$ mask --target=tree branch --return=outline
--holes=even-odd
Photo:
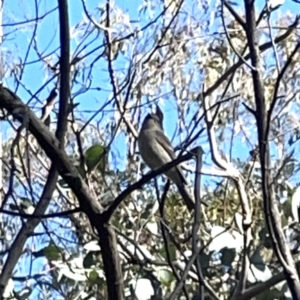
[[[4,108],[16,119],[22,122],[24,117],[28,122],[28,127],[30,131],[35,137],[40,145],[55,165],[59,173],[73,191],[79,201],[81,210],[86,213],[91,223],[96,229],[99,236],[99,242],[103,259],[104,269],[107,281],[108,294],[110,300],[122,300],[124,291],[122,282],[120,265],[117,251],[115,234],[110,225],[105,223],[101,214],[103,210],[99,202],[90,192],[88,187],[70,160],[59,142],[55,137],[48,129],[22,101],[12,92],[8,89],[0,85],[0,108]],[[9,254],[14,256],[14,251]]]
[[[298,275],[296,271],[294,262],[282,230],[280,217],[275,197],[274,187],[271,172],[270,155],[268,137],[268,127],[272,124],[268,124],[267,103],[264,90],[264,84],[262,76],[262,67],[260,57],[260,50],[258,46],[256,27],[254,2],[251,0],[245,0],[246,24],[248,24],[246,32],[252,65],[254,67],[251,71],[252,75],[254,92],[256,107],[256,113],[255,113],[257,125],[262,179],[262,186],[264,205],[264,209],[266,221],[276,255],[286,274],[286,277],[293,299],[300,299],[300,284]]]

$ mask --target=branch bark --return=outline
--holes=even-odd
[[[260,50],[258,44],[257,37],[254,2],[251,0],[244,0],[245,6],[247,28],[246,33],[249,47],[250,57],[253,68],[251,69],[252,75],[256,108],[255,115],[257,124],[262,180],[262,187],[264,203],[264,208],[267,226],[273,243],[273,248],[279,261],[283,268],[286,275],[287,282],[291,292],[293,299],[300,299],[300,284],[299,279],[292,256],[287,243],[286,243],[283,231],[281,227],[281,222],[278,209],[276,202],[272,176],[270,172],[271,168],[269,147],[268,138],[268,128],[271,124],[268,124],[268,109],[264,91],[264,86],[261,69]]]
[[[242,268],[240,277],[240,281],[238,283],[232,299],[240,299],[240,298],[244,291],[248,274],[249,264],[248,253],[248,249],[251,239],[251,233],[252,215],[250,206],[250,202],[247,194],[243,176],[240,173],[231,163],[224,160],[221,156],[219,152],[215,135],[213,118],[210,110],[207,97],[203,98],[203,105],[205,113],[205,121],[207,126],[208,136],[211,152],[213,162],[221,169],[226,173],[228,178],[232,179],[235,185],[239,195],[240,202],[242,207],[243,215],[243,230],[244,246],[242,258]]]
[[[62,177],[68,184],[76,196],[80,204],[80,208],[88,217],[92,225],[97,231],[99,238],[99,244],[101,249],[108,290],[108,299],[113,300],[123,300],[123,281],[116,241],[115,233],[109,222],[112,215],[115,210],[125,197],[135,190],[139,188],[153,178],[166,170],[170,169],[184,160],[191,158],[194,155],[190,153],[173,161],[143,177],[140,181],[131,186],[120,194],[105,212],[99,202],[90,192],[87,185],[69,159],[65,151],[61,148],[61,144],[40,119],[38,119],[32,111],[22,102],[18,96],[8,89],[0,85],[0,107],[5,109],[16,119],[21,122],[26,120],[28,129],[35,137],[40,145],[51,160]],[[36,212],[39,216],[44,213]],[[31,220],[36,222],[36,219]]]
[[[0,85],[0,107],[5,109],[18,120],[22,122],[26,119],[29,131],[33,134],[49,158],[51,159],[62,178],[67,182],[79,201],[81,210],[87,214],[91,223],[96,229],[99,236],[99,243],[101,247],[105,274],[107,279],[108,299],[113,300],[123,300],[123,287],[122,276],[117,249],[115,234],[110,225],[104,222],[101,214],[102,208],[98,200],[93,197],[84,181],[79,174],[77,170],[70,161],[65,151],[61,148],[61,144],[42,122],[35,115],[14,93]],[[38,214],[40,215],[43,213],[39,211]],[[7,281],[10,276],[6,276]],[[2,289],[6,286],[2,284]],[[32,222],[37,221],[34,218]]]
[[[67,110],[69,95],[69,59],[70,55],[69,42],[69,30],[68,9],[67,0],[60,0],[59,3],[60,29],[61,50],[60,73],[60,89],[59,112],[56,135],[62,148],[64,144],[64,138],[67,126]],[[26,226],[22,227],[11,246],[11,248],[0,275],[0,299],[2,299],[5,288],[20,257],[27,239],[41,221],[37,218],[26,221]],[[42,195],[36,207],[34,214],[37,215],[44,215],[52,197],[58,177],[58,173],[54,164],[52,163]],[[14,96],[10,91],[6,96]],[[2,100],[1,95],[0,98]]]

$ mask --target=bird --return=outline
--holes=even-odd
[[[163,131],[163,115],[159,107],[156,105],[156,112],[154,113],[147,114],[142,124],[138,137],[138,146],[140,154],[144,162],[151,170],[155,170],[176,159],[175,151],[170,141]],[[177,187],[182,197],[190,211],[194,209],[195,205],[193,198],[187,190],[187,182],[185,178],[180,165],[175,166],[164,173]]]

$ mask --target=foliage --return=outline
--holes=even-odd
[[[13,14],[11,9],[23,4],[3,4],[3,40],[1,44],[1,73],[3,84],[16,94],[40,119],[41,128],[50,136],[62,130],[64,140],[57,136],[76,175],[66,173],[63,162],[50,158],[51,151],[41,142],[33,128],[31,117],[19,116],[17,109],[9,111],[0,96],[0,106],[2,110],[1,177],[1,207],[0,222],[2,266],[0,277],[0,293],[4,299],[112,299],[107,288],[110,283],[104,259],[105,249],[99,240],[99,230],[94,224],[104,222],[116,235],[116,246],[108,249],[120,258],[121,278],[115,278],[116,285],[124,285],[124,299],[131,299],[207,299],[289,299],[294,296],[289,279],[283,271],[284,265],[279,259],[267,218],[272,212],[274,231],[283,232],[288,254],[284,258],[287,265],[290,254],[298,268],[299,244],[299,166],[298,153],[300,101],[299,92],[299,20],[290,12],[287,4],[271,12],[257,4],[255,33],[257,44],[251,42],[245,21],[250,12],[249,6],[229,2],[140,0],[137,8],[132,4],[125,9],[123,2],[92,3],[82,2],[79,20],[72,11],[73,2],[69,1],[70,27],[65,31],[70,32],[70,82],[63,82],[63,55],[68,52],[61,39],[67,16],[62,13],[63,1],[57,7],[35,2],[35,14],[31,4]],[[179,152],[201,145],[205,152],[201,175],[201,200],[209,205],[202,207],[199,229],[193,212],[189,212],[174,185],[165,193],[167,184],[163,176],[158,176],[124,196],[107,224],[104,216],[121,195],[148,172],[139,155],[136,140],[142,119],[155,103],[164,111],[164,129]],[[101,207],[98,220],[93,219],[77,195],[79,189],[83,190],[86,183],[88,193]],[[195,158],[183,164],[191,191],[195,189]],[[260,114],[271,112],[267,142],[262,140]],[[63,89],[70,83],[67,112],[63,114]],[[263,83],[265,109],[259,106],[258,84]],[[48,98],[54,87],[60,91],[54,100]],[[51,164],[56,166],[60,176],[55,179]],[[259,55],[257,66],[252,54],[258,50]],[[49,111],[50,121],[39,113]],[[283,241],[275,234],[280,250]],[[275,203],[275,207],[268,211],[267,203]],[[53,191],[47,184],[53,176]],[[263,156],[267,162],[262,164]]]

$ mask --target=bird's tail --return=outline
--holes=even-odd
[[[194,210],[195,206],[195,203],[193,199],[194,197],[190,194],[185,185],[177,185],[177,187],[183,199],[187,206],[190,211]]]
[[[177,187],[181,195],[189,210],[191,211],[195,209],[195,203],[193,195],[187,190],[187,186],[183,185],[177,185]],[[204,201],[201,201],[201,204],[208,206]]]

